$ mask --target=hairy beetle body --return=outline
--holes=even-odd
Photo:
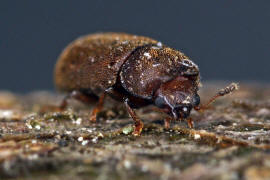
[[[181,52],[168,47],[157,41],[150,38],[122,33],[99,33],[81,37],[70,44],[62,53],[59,58],[55,67],[55,86],[61,91],[65,91],[70,93],[68,97],[73,97],[85,102],[89,102],[93,99],[99,99],[98,105],[94,109],[90,118],[92,121],[96,121],[96,114],[101,110],[105,94],[108,94],[115,99],[124,102],[129,113],[135,122],[135,127],[134,134],[138,136],[141,132],[143,124],[132,109],[139,108],[144,106],[153,104],[175,119],[184,119],[188,117],[192,108],[199,109],[200,99],[197,93],[200,80],[199,70],[197,65]],[[61,106],[63,108],[67,106],[66,97]],[[168,120],[164,123],[168,126]],[[192,122],[188,124],[192,127]]]
[[[148,82],[155,78],[154,82],[158,81],[162,82],[167,81],[175,76],[185,72],[187,68],[193,64],[185,55],[177,51],[162,45],[161,43],[147,37],[131,35],[123,33],[101,33],[81,37],[70,44],[62,53],[57,62],[55,69],[55,83],[57,88],[62,91],[70,91],[84,89],[91,89],[94,93],[98,94],[112,86],[116,83],[118,75],[120,74],[122,83],[125,89],[136,95],[148,98],[151,96],[152,86]],[[196,75],[200,74],[195,65],[193,71]],[[171,57],[161,58],[161,57],[166,55]],[[139,75],[133,78],[133,74]],[[120,69],[123,65],[123,70]]]
[[[134,36],[122,33],[101,33],[81,37],[73,42],[63,51],[58,60],[55,69],[55,82],[57,89],[65,91],[70,91],[84,89],[90,89],[99,95],[103,90],[107,89],[116,83],[120,68],[125,61],[136,48],[151,43],[155,43],[157,42],[149,38],[138,36]]]

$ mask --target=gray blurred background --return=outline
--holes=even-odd
[[[53,90],[53,67],[60,52],[69,42],[81,35],[90,33],[106,31],[125,32],[152,37],[174,48],[181,50],[190,57],[199,65],[203,81],[215,80],[238,81],[252,81],[269,82],[270,50],[270,0],[255,1],[239,0],[235,1],[225,0],[214,1],[206,0],[201,1],[189,0],[185,1],[177,0],[169,0],[165,1],[151,0],[122,1],[112,0],[82,1],[49,1],[29,1],[0,1],[0,89],[23,93],[43,89]]]

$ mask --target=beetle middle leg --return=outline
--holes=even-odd
[[[129,100],[127,99],[126,98],[124,103],[128,111],[128,112],[134,121],[134,125],[135,125],[133,133],[134,136],[138,136],[140,135],[144,125],[142,121],[139,119],[133,109],[129,106],[128,102]]]
[[[105,96],[106,98],[106,93],[103,93],[99,98],[99,100],[97,104],[94,108],[91,114],[90,119],[91,122],[96,122],[96,118],[98,113],[103,109],[104,102]]]

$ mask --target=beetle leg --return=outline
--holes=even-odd
[[[80,91],[76,90],[73,91],[66,96],[65,96],[60,105],[58,108],[62,111],[62,110],[66,109],[66,108],[68,104],[68,100],[73,98],[83,103],[88,104],[92,103],[97,101],[97,96],[89,94],[90,95],[86,94],[85,94]]]
[[[190,116],[187,120],[188,126],[189,128],[193,128],[194,127],[194,123],[191,117]]]
[[[46,106],[41,109],[41,112],[45,112],[50,110],[57,111],[61,111],[65,110],[68,104],[68,100],[73,98],[84,103],[89,104],[97,101],[98,97],[92,94],[86,94],[78,90],[75,90],[65,96],[61,102],[60,105],[56,106]]]
[[[96,117],[99,112],[103,109],[104,102],[105,96],[106,98],[106,93],[103,93],[100,97],[98,102],[97,104],[93,110],[90,117],[90,121],[92,122],[96,122]]]
[[[109,95],[113,98],[120,100],[119,101],[123,99],[123,94],[119,93],[114,87],[111,87],[107,89],[106,88],[105,93]]]
[[[172,119],[171,117],[166,117],[164,120],[164,125],[165,129],[169,129],[170,127],[170,123]]]
[[[55,111],[60,112],[62,111],[67,107],[68,103],[69,102],[67,102],[70,97],[69,93],[68,96],[67,94],[61,102],[61,104],[57,106],[58,105],[47,105],[43,106],[40,110],[41,113],[44,113],[50,111]]]
[[[129,106],[128,101],[128,99],[125,99],[124,103],[128,111],[128,112],[134,121],[134,127],[135,125],[133,133],[134,136],[138,136],[140,135],[144,125],[143,123],[137,116],[133,109]]]
[[[85,104],[90,104],[95,102],[99,99],[98,98],[96,95],[90,94],[86,94],[78,90],[75,90],[73,91],[66,96],[64,98],[61,103],[59,107],[62,111],[63,110],[66,108],[68,104],[68,100],[73,98],[74,99],[75,99]]]
[[[197,111],[198,111],[202,112],[207,109],[208,109],[210,104],[211,104],[218,98],[226,95],[231,93],[239,88],[238,86],[239,85],[235,83],[231,83],[231,84],[223,89],[220,89],[217,93],[217,94],[212,97],[206,104],[199,106],[193,108]]]
[[[62,111],[65,109],[66,109],[66,108],[68,104],[68,100],[74,98],[79,98],[77,97],[81,96],[81,92],[77,91],[72,91],[72,92],[65,96],[61,103],[59,107],[59,110]]]
[[[164,120],[164,125],[165,129],[169,129],[170,127],[170,123],[172,120],[172,118],[168,116],[168,118],[167,116]],[[152,109],[153,111],[162,113],[167,114],[165,113],[167,112],[162,109],[156,107],[152,107]]]

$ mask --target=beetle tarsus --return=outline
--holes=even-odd
[[[129,106],[128,101],[128,99],[126,99],[124,103],[125,103],[126,109],[127,107],[128,112],[134,121],[134,128],[133,135],[136,136],[140,136],[141,133],[144,125],[143,123],[137,116],[133,109]]]
[[[104,92],[100,97],[98,102],[97,104],[94,108],[91,114],[90,119],[91,122],[95,123],[96,121],[97,114],[103,109],[104,101],[104,100],[106,96],[106,95]]]
[[[135,123],[134,127],[135,125],[134,129],[133,134],[135,136],[140,136],[144,125],[142,122],[143,121],[138,121],[138,123]]]
[[[188,126],[189,128],[193,128],[194,127],[194,123],[192,119],[193,118],[188,118],[187,120]]]

